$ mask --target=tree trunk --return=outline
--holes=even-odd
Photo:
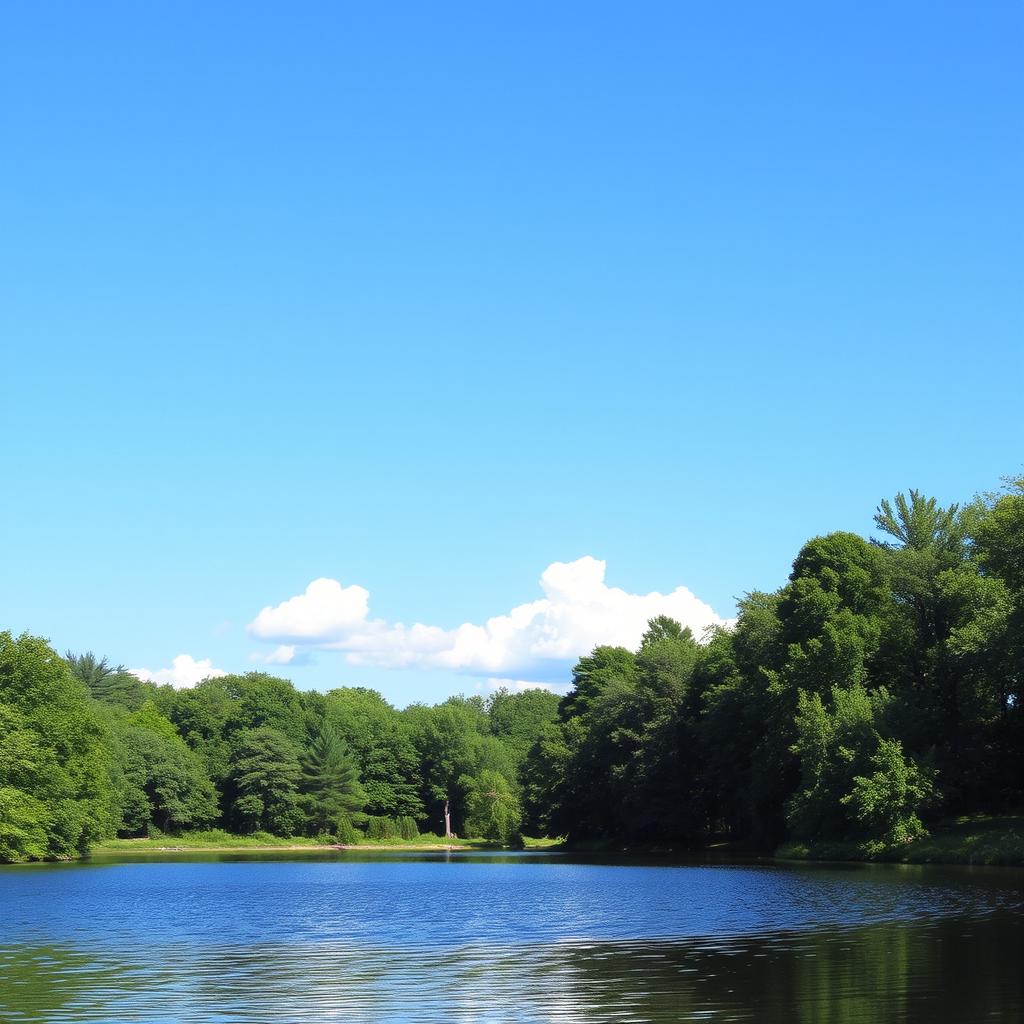
[[[446,798],[444,808],[445,838],[452,838],[451,827],[450,805],[448,798]]]

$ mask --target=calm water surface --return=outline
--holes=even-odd
[[[555,855],[338,854],[310,856],[183,856],[175,860],[108,859],[73,865],[0,868],[0,1022],[163,1022],[167,1024],[332,1021],[581,1022],[708,1021],[828,1022],[891,1021],[954,1022],[1024,1020],[1024,874],[1018,870],[881,866],[850,867],[612,862]]]

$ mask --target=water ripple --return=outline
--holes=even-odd
[[[550,860],[336,860],[145,863],[0,872],[0,1019],[6,1022],[165,1022],[175,1024],[314,1021],[603,1022],[728,1020],[967,1021],[1019,1015],[1024,1004],[1017,965],[1024,950],[1021,890],[1017,873],[616,865]]]

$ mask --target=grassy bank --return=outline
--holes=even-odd
[[[316,839],[305,837],[280,837],[265,833],[246,835],[235,835],[222,830],[208,830],[148,838],[110,839],[94,846],[91,852],[93,856],[130,853],[208,852],[295,850],[308,851],[338,849],[411,851],[424,850],[470,850],[502,849],[483,839],[461,838],[448,839],[435,834],[423,834],[414,839],[375,839],[348,846],[321,843]],[[525,839],[525,849],[547,849],[559,846],[560,839]]]
[[[783,843],[773,854],[777,860],[866,861],[917,864],[1024,865],[1024,815],[995,817],[977,816],[954,819],[934,826],[929,836],[898,847],[869,850],[854,842]],[[108,840],[92,848],[93,856],[132,853],[144,853],[262,851],[305,851],[351,849],[360,851],[499,850],[504,848],[479,838],[451,838],[428,833],[413,839],[374,839],[349,846],[329,845],[307,837],[279,837],[264,833],[238,836],[218,829],[149,838]],[[675,855],[717,857],[755,856],[757,852],[740,844],[715,843],[697,848],[679,848],[662,845],[627,846],[609,839],[576,844],[570,848],[576,853],[638,855]],[[524,838],[522,849],[538,851],[566,849],[561,838]]]
[[[1004,866],[1024,865],[1024,815],[995,817],[989,816],[963,817],[940,823],[933,827],[930,835],[907,844],[870,851],[855,842],[788,843],[777,848],[776,857],[782,859],[868,861],[920,864],[924,863]]]

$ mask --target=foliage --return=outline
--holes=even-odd
[[[307,816],[308,828],[326,831],[336,827],[342,819],[349,821],[352,813],[361,811],[367,799],[360,784],[358,767],[348,748],[329,724],[324,721],[309,740],[302,758],[302,804]]]
[[[872,772],[870,776],[856,776],[853,781],[853,789],[840,801],[850,808],[854,818],[873,842],[888,846],[910,842],[926,833],[918,813],[928,802],[934,792],[931,778],[911,761],[905,758],[899,740],[880,740],[871,762]]]
[[[298,751],[286,735],[268,726],[243,730],[234,737],[229,769],[229,777],[234,795],[231,819],[240,832],[266,831],[276,835],[291,835],[298,831],[303,817],[299,807],[299,782],[302,774]]]
[[[544,726],[528,757],[524,786],[528,820],[571,840],[700,841],[719,835],[772,847],[788,834],[807,843],[850,842],[862,850],[919,842],[929,817],[939,813],[998,811],[1024,804],[1024,531],[1024,480],[1010,480],[1002,493],[948,508],[914,490],[880,502],[874,522],[882,537],[870,541],[846,531],[813,538],[798,553],[788,582],[774,594],[747,594],[734,628],[712,631],[703,644],[686,646],[679,626],[653,620],[637,652],[599,646],[579,661],[555,722]]]
[[[127,671],[123,665],[112,666],[106,657],[98,658],[90,651],[84,654],[76,654],[68,650],[64,656],[73,676],[85,684],[94,698],[107,703],[120,705],[135,711],[151,696],[156,688]]]
[[[484,769],[478,776],[462,781],[467,797],[466,829],[469,834],[481,837],[495,843],[508,844],[519,832],[522,814],[518,798],[508,780],[498,772],[491,769]]]
[[[73,677],[66,663],[41,639],[24,634],[16,638],[6,631],[0,634],[0,861],[68,857],[86,852],[92,843],[114,832],[116,809],[110,769],[110,753],[103,741],[102,727],[91,709],[85,686]]]
[[[217,794],[201,760],[184,742],[170,721],[158,712],[152,701],[148,701],[135,713],[109,713],[106,719],[109,742],[115,758],[116,770],[114,777],[122,818],[117,832],[123,835],[140,835],[153,826],[164,832],[179,832],[186,828],[201,828],[214,822],[218,816]]]
[[[753,592],[740,599],[736,622],[698,639],[670,617],[652,618],[635,651],[601,644],[578,659],[565,697],[534,688],[396,709],[373,690],[356,687],[302,694],[287,680],[259,672],[213,678],[182,691],[141,681],[105,657],[68,652],[62,660],[39,638],[0,634],[0,860],[73,856],[109,835],[182,837],[211,825],[250,835],[337,835],[341,841],[432,842],[429,833],[477,834],[492,842],[512,843],[522,828],[588,843],[702,843],[716,836],[767,849],[788,838],[808,850],[854,849],[873,857],[926,848],[925,831],[941,816],[1004,814],[1024,806],[1024,479],[1010,479],[1001,492],[946,506],[914,489],[877,504],[872,540],[844,530],[812,538],[797,553],[788,580],[774,593]]]
[[[370,816],[367,821],[366,838],[371,841],[392,840],[400,837],[400,832],[396,822],[391,818],[384,816]]]
[[[417,818],[423,816],[423,806],[420,795],[420,765],[407,722],[399,712],[374,691],[362,688],[333,689],[324,697],[321,716],[347,746],[358,764],[361,783],[366,798],[365,807],[368,813],[387,816],[410,815]]]
[[[335,835],[338,843],[345,845],[356,845],[360,841],[361,833],[357,830],[349,817],[342,815],[337,819],[335,830]]]

